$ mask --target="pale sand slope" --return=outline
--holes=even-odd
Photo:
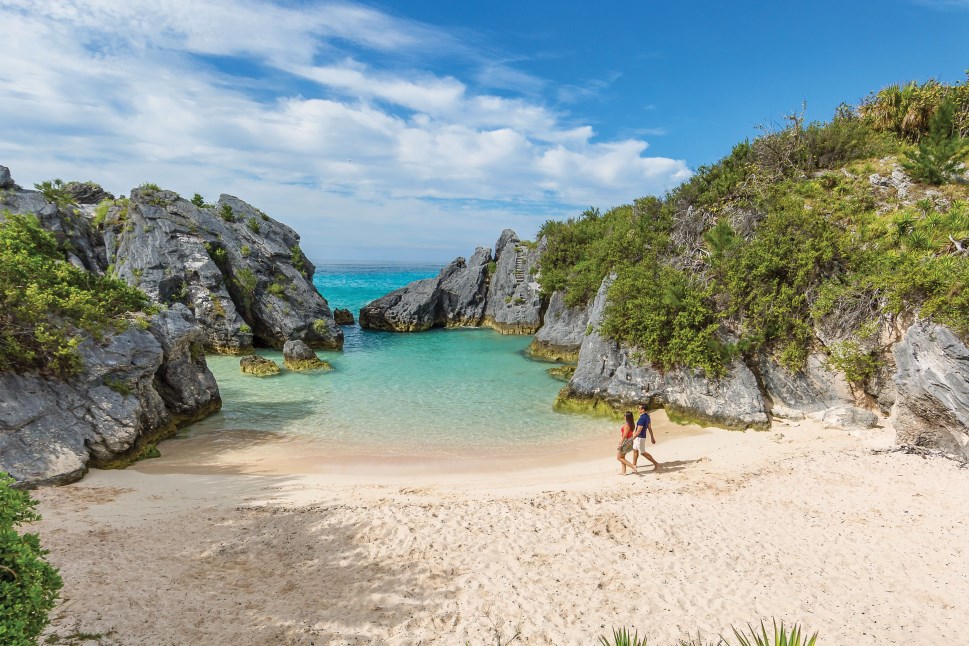
[[[670,465],[661,473],[619,478],[610,424],[596,456],[546,467],[442,473],[396,472],[385,467],[294,475],[232,474],[255,453],[237,448],[207,459],[211,473],[154,474],[136,471],[94,472],[77,485],[36,491],[45,520],[35,525],[66,583],[49,634],[100,633],[103,644],[495,644],[498,630],[505,644],[518,626],[526,644],[592,644],[614,626],[628,625],[661,646],[700,632],[706,637],[761,618],[800,622],[819,631],[821,645],[964,643],[969,595],[969,516],[966,512],[969,470],[949,460],[870,450],[891,444],[892,432],[880,429],[856,436],[806,423],[762,433],[711,430],[686,437],[659,419],[655,456]],[[285,462],[277,451],[273,469],[284,471]],[[164,471],[164,459],[141,463]]]

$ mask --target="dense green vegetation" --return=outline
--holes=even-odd
[[[77,347],[87,335],[99,340],[109,333],[123,329],[126,324],[124,314],[136,311],[149,311],[148,299],[143,293],[114,278],[98,276],[68,263],[53,234],[43,230],[35,216],[15,215],[5,212],[0,219],[0,371],[28,372],[33,371],[60,377],[76,374],[82,367]]]
[[[35,509],[36,503],[26,491],[12,489],[13,478],[0,471],[0,643],[10,646],[28,646],[36,643],[37,638],[48,623],[48,614],[55,604],[63,584],[57,570],[43,559],[49,552],[41,547],[38,535],[29,533],[19,534],[16,526],[41,519]]]
[[[835,325],[844,341],[829,350],[830,362],[859,384],[877,369],[872,348],[878,316],[919,313],[969,336],[969,263],[963,249],[969,247],[969,188],[953,181],[969,151],[969,85],[948,86],[934,82],[885,89],[868,97],[857,110],[841,105],[830,122],[806,124],[798,113],[788,117],[785,124],[735,148],[717,164],[699,168],[692,178],[660,199],[647,198],[601,213],[595,207],[566,222],[547,222],[540,231],[549,244],[541,259],[541,286],[546,293],[564,289],[569,306],[588,303],[607,274],[615,274],[601,331],[608,337],[637,349],[642,360],[663,369],[684,366],[701,368],[709,375],[722,375],[731,357],[766,350],[791,369],[802,367],[813,342],[815,325]],[[868,178],[876,172],[887,177],[900,165],[918,182],[904,190],[874,187]]]

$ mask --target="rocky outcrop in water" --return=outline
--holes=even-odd
[[[394,291],[368,304],[360,310],[359,323],[362,328],[402,332],[422,331],[435,327],[479,326],[484,316],[487,282],[491,250],[479,247],[468,261],[459,257],[443,269],[437,277],[416,281],[405,287]]]
[[[249,374],[260,377],[279,375],[281,372],[279,366],[272,360],[254,354],[241,357],[240,362],[240,371],[244,374]]]
[[[30,374],[0,373],[0,471],[9,472],[22,487],[69,483],[81,478],[88,468],[122,466],[134,460],[154,443],[174,434],[178,428],[220,410],[221,400],[215,380],[205,364],[202,333],[188,310],[184,308],[161,311],[148,321],[147,331],[135,326],[98,344],[89,338],[79,347],[84,367],[82,374],[65,382]]]
[[[352,313],[348,309],[336,308],[333,312],[335,321],[337,325],[345,326],[348,325],[353,325],[355,321]]]
[[[897,371],[894,379],[898,395],[889,417],[897,433],[898,443],[939,449],[969,460],[969,347],[945,327],[923,321],[911,326],[893,350]]]
[[[332,369],[329,363],[319,359],[313,350],[303,342],[299,340],[292,340],[286,342],[283,349],[284,363],[284,367],[290,370],[301,372],[317,370],[328,370]]]
[[[468,327],[489,326],[501,332],[518,334],[533,333],[541,324],[542,304],[538,286],[533,277],[539,251],[537,246],[521,242],[512,230],[504,230],[496,245],[497,255],[493,257],[490,249],[479,247],[469,260],[458,258],[445,267],[437,277],[413,282],[370,303],[360,310],[359,323],[362,328],[402,332],[422,331],[435,327]]]

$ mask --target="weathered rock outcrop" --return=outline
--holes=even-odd
[[[539,258],[544,247],[543,240],[536,244],[521,241],[513,230],[505,229],[495,245],[495,269],[489,280],[483,325],[505,334],[534,334],[542,325],[542,302],[540,286],[536,279]]]
[[[622,347],[600,336],[596,329],[603,317],[608,289],[612,279],[607,278],[602,284],[593,302],[589,316],[592,331],[583,340],[575,373],[560,396],[558,405],[566,408],[577,405],[584,408],[604,407],[609,409],[630,408],[639,403],[665,407],[671,418],[731,428],[768,428],[769,421],[755,376],[741,360],[734,360],[723,379],[708,379],[698,370],[679,369],[661,372],[649,366],[642,366],[633,357],[635,350]]]
[[[187,310],[164,311],[151,318],[147,331],[134,326],[100,344],[88,339],[79,347],[84,367],[82,374],[65,382],[31,374],[0,373],[0,470],[8,472],[24,487],[67,483],[81,478],[88,468],[122,466],[137,458],[150,445],[175,433],[178,427],[214,413],[222,406],[218,388],[204,360],[201,331]]]
[[[278,365],[272,360],[254,354],[241,357],[240,362],[240,369],[242,373],[249,374],[260,377],[279,375],[281,372]]]
[[[318,358],[314,351],[302,341],[298,340],[292,340],[286,342],[283,349],[284,361],[284,365],[287,369],[300,372],[318,370],[328,370],[332,369],[329,363]]]
[[[290,228],[274,220],[234,196],[222,195],[216,206],[200,208],[170,192],[143,187],[133,190],[129,199],[110,208],[105,221],[105,252],[117,275],[146,292],[155,301],[166,304],[181,302],[191,308],[206,331],[206,345],[209,350],[225,353],[249,352],[254,342],[280,349],[287,340],[299,339],[314,347],[342,348],[343,335],[326,302],[312,283],[314,268],[299,249],[299,236]]]
[[[6,184],[0,191],[0,211],[6,210],[12,213],[35,215],[43,227],[54,234],[60,248],[65,251],[68,261],[74,265],[99,275],[103,274],[107,266],[102,239],[82,210],[71,206],[59,206],[49,202],[40,191],[22,189],[14,183],[7,168],[0,165],[0,185]]]
[[[347,325],[353,325],[355,321],[352,313],[347,309],[337,308],[333,311],[335,323],[342,326]]]
[[[403,332],[423,331],[435,327],[480,326],[485,310],[488,265],[492,250],[479,247],[468,262],[459,257],[443,269],[437,277],[421,280],[394,291],[368,304],[360,309],[359,322],[362,328]]]
[[[543,319],[543,323],[527,350],[528,354],[537,358],[561,362],[574,363],[578,361],[579,350],[588,330],[589,324],[589,311],[592,304],[571,308],[566,306],[564,292],[558,291],[551,295]]]
[[[458,258],[445,267],[437,277],[413,282],[378,299],[360,309],[359,323],[362,328],[402,332],[422,331],[435,327],[468,327],[489,326],[501,332],[519,334],[533,333],[541,324],[542,304],[537,284],[532,277],[540,251],[537,246],[521,242],[512,230],[505,230],[497,242],[498,255],[493,257],[490,249],[479,247],[468,261]]]
[[[768,398],[771,415],[778,418],[801,419],[810,414],[841,406],[853,405],[855,400],[843,375],[827,368],[823,355],[815,353],[809,356],[804,369],[796,373],[791,372],[769,357],[762,357],[757,368],[763,387]]]
[[[895,382],[898,394],[890,416],[890,421],[896,430],[898,443],[939,449],[969,460],[969,348],[947,328],[921,320],[908,329],[900,343],[894,345],[893,352],[897,367]]]

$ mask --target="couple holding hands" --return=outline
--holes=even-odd
[[[652,444],[656,443],[649,415],[645,404],[640,404],[639,409],[640,416],[637,422],[633,424],[633,415],[630,411],[625,412],[625,422],[621,429],[621,443],[618,449],[617,459],[621,464],[621,475],[627,475],[627,467],[631,468],[633,474],[637,473],[637,464],[640,453],[653,464],[655,470],[661,466],[646,450],[647,445],[646,440],[647,433]],[[633,457],[631,462],[624,457],[632,450]]]

